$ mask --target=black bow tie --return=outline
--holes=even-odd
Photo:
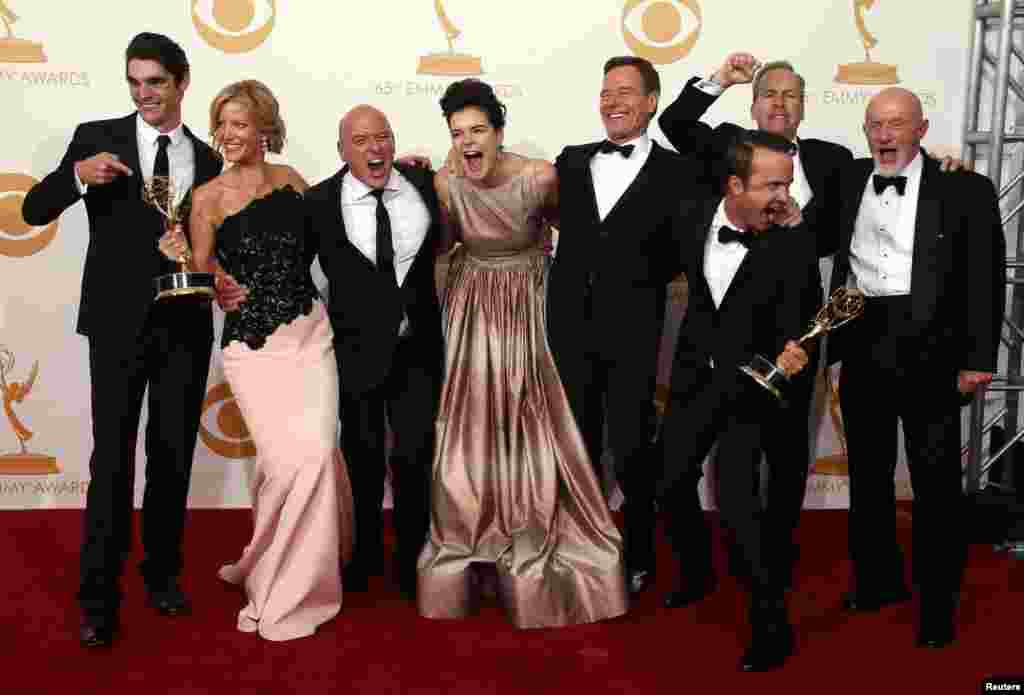
[[[876,174],[873,177],[873,184],[876,195],[880,195],[890,186],[895,187],[897,192],[900,196],[904,195],[908,177],[904,176],[889,177]]]
[[[607,154],[617,152],[625,158],[629,158],[636,146],[632,145],[618,145],[606,140],[599,147],[598,151],[603,154]]]
[[[719,243],[726,244],[736,242],[741,244],[745,247],[749,249],[753,240],[753,236],[748,233],[744,233],[740,232],[735,229],[728,226],[721,226],[718,230],[717,234]]]

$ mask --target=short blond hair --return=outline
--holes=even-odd
[[[261,133],[267,140],[267,151],[278,154],[282,151],[286,136],[286,126],[280,114],[279,102],[267,86],[256,80],[244,80],[230,84],[222,89],[212,101],[210,109],[210,133],[216,148],[220,148],[218,133],[218,125],[221,109],[229,102],[237,102],[247,107],[254,118]]]

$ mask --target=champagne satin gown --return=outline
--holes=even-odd
[[[224,269],[250,290],[246,302],[225,318],[223,359],[225,374],[258,452],[251,484],[254,534],[237,561],[222,568],[218,575],[225,581],[243,586],[249,602],[238,614],[238,630],[258,633],[267,640],[281,641],[312,635],[317,627],[337,615],[342,605],[341,565],[351,549],[352,503],[347,472],[338,447],[338,378],[329,319],[310,276],[311,253],[306,249],[306,209],[301,195],[289,186],[258,199],[224,221],[217,234],[217,254]]]
[[[462,245],[451,263],[445,300],[446,372],[437,424],[437,444],[432,476],[432,516],[429,537],[418,562],[418,602],[421,615],[432,618],[460,618],[473,612],[480,588],[476,569],[490,565],[497,571],[499,596],[513,624],[524,629],[592,622],[625,614],[628,606],[621,538],[607,507],[570,408],[548,346],[545,322],[545,294],[548,258],[541,248],[540,195],[531,176],[522,174],[495,188],[477,188],[465,179],[450,178],[451,211],[460,228]]]

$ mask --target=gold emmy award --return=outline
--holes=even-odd
[[[479,57],[454,52],[453,42],[461,33],[445,13],[441,0],[435,0],[435,11],[447,39],[449,50],[445,53],[435,53],[420,57],[417,70],[417,74],[424,74],[442,76],[464,76],[479,75],[483,73],[481,62]]]
[[[865,301],[862,292],[839,287],[831,296],[829,300],[818,312],[811,323],[811,329],[796,341],[802,346],[858,317],[863,313]],[[740,370],[751,377],[778,399],[783,400],[781,387],[789,380],[784,371],[776,366],[775,362],[756,354],[750,364],[739,366]]]
[[[59,472],[55,457],[44,454],[33,453],[28,450],[27,443],[34,435],[17,417],[13,409],[13,404],[22,402],[30,393],[38,375],[38,361],[32,366],[27,382],[20,383],[9,380],[15,365],[15,358],[12,352],[0,345],[0,388],[2,392],[5,415],[20,445],[20,452],[0,455],[0,474],[10,474],[33,475],[50,474]]]
[[[855,24],[861,37],[865,53],[865,62],[838,65],[835,81],[839,83],[869,85],[885,85],[899,83],[896,66],[892,65],[877,63],[871,60],[870,50],[876,46],[878,41],[867,29],[864,18],[865,11],[873,8],[876,0],[853,0]]]
[[[0,0],[0,19],[3,23],[6,30],[7,36],[0,39],[0,62],[31,63],[41,63],[47,60],[41,44],[17,38],[13,35],[11,25],[18,21],[18,17]]]
[[[186,296],[215,297],[214,273],[190,272],[188,266],[191,260],[191,252],[187,248],[185,253],[177,259],[179,266],[179,272],[159,276],[155,281],[157,301],[168,297]],[[179,202],[173,180],[165,176],[155,176],[143,182],[143,200],[161,213],[165,217],[168,230],[179,224],[186,215],[191,202],[190,190],[186,192]]]

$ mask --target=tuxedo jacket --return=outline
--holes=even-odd
[[[310,207],[311,240],[318,253],[322,269],[329,282],[328,311],[333,329],[336,355],[339,364],[340,388],[348,396],[356,396],[382,384],[390,371],[403,312],[408,316],[411,333],[406,339],[416,342],[416,356],[429,368],[436,369],[439,379],[443,370],[444,354],[442,319],[435,281],[435,262],[441,240],[441,218],[431,170],[395,164],[395,168],[415,187],[429,211],[430,224],[423,242],[400,288],[394,280],[378,273],[375,264],[349,241],[344,224],[341,206],[341,183],[349,169],[347,165],[334,175],[311,188],[305,196]]]
[[[700,371],[713,364],[716,375],[724,375],[718,381],[734,384],[738,394],[742,387],[754,383],[737,368],[749,362],[757,353],[774,362],[788,340],[800,338],[809,328],[813,314],[807,314],[807,294],[820,291],[816,280],[817,262],[813,237],[805,227],[773,227],[756,235],[735,274],[719,306],[715,306],[704,268],[705,246],[712,222],[721,198],[686,202],[681,215],[683,226],[691,232],[681,249],[689,284],[689,296],[687,310],[679,329],[672,369],[671,390],[674,398],[687,398]]]
[[[620,363],[634,363],[639,377],[650,379],[653,394],[657,357],[663,327],[667,285],[680,271],[678,212],[681,199],[707,196],[696,163],[653,142],[647,161],[602,222],[599,216],[590,164],[601,142],[566,147],[556,160],[559,183],[559,235],[557,251],[549,274],[548,313],[549,340],[562,380],[571,382],[582,377],[584,351],[594,351]]]
[[[78,126],[59,166],[29,191],[23,202],[23,218],[30,225],[47,225],[80,199],[84,199],[89,225],[89,240],[84,267],[77,330],[81,334],[106,343],[133,342],[140,332],[155,294],[154,278],[178,269],[158,251],[157,242],[164,229],[165,221],[162,215],[142,200],[142,175],[138,150],[136,113],[122,118],[85,123]],[[109,184],[88,186],[85,196],[81,195],[75,181],[74,164],[101,152],[114,153],[134,174],[120,176]],[[195,166],[193,189],[214,178],[223,168],[220,156],[185,127],[184,132],[193,144]],[[212,317],[208,304],[196,303],[196,319],[212,327]]]
[[[838,247],[838,225],[842,190],[841,173],[853,159],[852,154],[846,147],[822,140],[800,138],[799,143],[800,160],[813,195],[803,210],[803,219],[816,242],[818,257],[832,255]],[[724,161],[729,145],[743,129],[736,124],[725,122],[713,128],[700,120],[717,98],[695,87],[700,78],[691,78],[680,95],[660,116],[659,125],[666,137],[680,153],[694,156],[705,165],[707,177],[721,180],[724,176]]]
[[[1005,309],[1006,248],[997,196],[993,184],[988,178],[969,171],[941,173],[938,163],[922,149],[923,165],[918,196],[912,257],[911,288],[912,320],[924,340],[922,357],[936,360],[950,369],[992,372],[996,370],[1001,328]],[[840,243],[832,279],[832,289],[846,285],[850,267],[850,248],[863,195],[875,165],[871,157],[853,161],[844,178],[843,206],[841,210]],[[841,360],[848,341],[841,328],[830,336],[829,361]]]

